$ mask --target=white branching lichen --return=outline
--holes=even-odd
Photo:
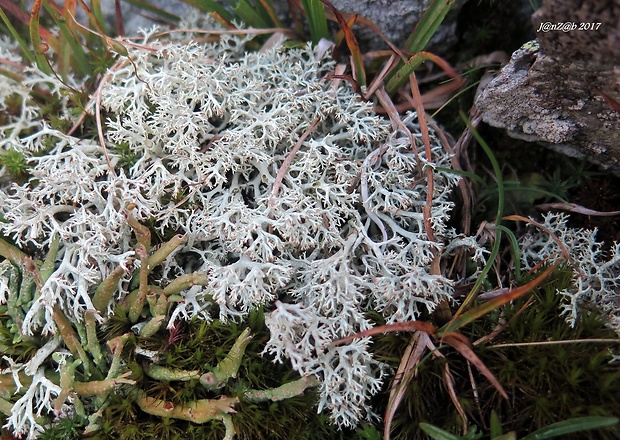
[[[444,170],[450,167],[449,157],[431,132],[432,157],[426,157],[414,114],[408,114],[402,122],[413,134],[414,146],[408,135],[372,112],[372,104],[361,100],[346,82],[333,83],[324,76],[334,68],[309,46],[289,50],[280,45],[263,52],[242,54],[244,39],[223,35],[219,43],[163,46],[158,52],[130,50],[131,63],[117,64],[102,90],[101,103],[107,112],[106,133],[111,172],[103,150],[95,141],[72,138],[36,121],[36,112],[28,116],[39,130],[28,136],[15,136],[4,126],[4,138],[26,155],[32,168],[30,182],[0,190],[1,231],[20,245],[47,249],[56,236],[61,240],[56,267],[25,316],[23,333],[53,334],[56,326],[51,316],[56,303],[73,322],[81,321],[85,310],[94,310],[91,300],[97,286],[118,264],[136,268],[131,230],[124,215],[127,204],[136,204],[132,213],[138,221],[150,221],[159,232],[186,234],[187,244],[163,264],[162,287],[178,275],[195,272],[208,276],[208,286],[194,286],[181,294],[186,299],[173,310],[170,321],[193,318],[232,320],[242,318],[259,305],[272,311],[266,319],[272,336],[264,350],[278,361],[289,360],[302,375],[314,375],[321,381],[319,410],[327,410],[336,424],[350,427],[373,414],[366,400],[380,389],[385,368],[370,355],[368,339],[331,347],[333,340],[373,326],[366,313],[375,309],[389,322],[412,320],[453,295],[452,282],[429,269],[434,256],[443,250],[444,240],[456,238],[446,226],[452,204],[447,197],[458,178]],[[32,410],[48,407],[57,390],[35,373],[32,384],[8,422],[13,429],[37,429]],[[427,184],[423,170],[434,167],[433,201],[430,214],[436,241],[430,241],[424,229]],[[119,283],[120,295],[125,296],[126,283]],[[131,164],[120,152],[131,151]],[[6,292],[7,281],[0,281],[0,291]],[[35,158],[33,151],[46,152]]]
[[[567,226],[568,215],[550,213],[545,216],[542,225],[546,230],[539,230],[524,236],[522,243],[523,252],[522,257],[526,267],[530,268],[542,261],[555,262],[567,252],[570,257],[570,264],[574,267],[572,287],[558,292],[564,297],[563,312],[569,324],[574,325],[580,311],[589,306],[595,306],[608,316],[610,326],[620,335],[620,277],[620,243],[614,242],[609,251],[604,251],[603,243],[596,241],[597,230],[578,229]],[[563,245],[563,250],[548,232],[551,231]]]

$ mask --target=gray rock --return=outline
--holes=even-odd
[[[141,28],[149,28],[156,24],[160,23],[162,19],[155,12],[151,12],[123,1],[121,3],[123,19],[125,31],[127,35],[134,35]],[[149,4],[164,11],[182,18],[188,14],[193,8],[193,7],[179,0],[148,0]],[[105,11],[108,22],[115,23],[114,1],[107,1],[111,8]]]
[[[402,45],[412,31],[432,0],[332,0],[333,5],[342,12],[358,14],[373,21],[390,40],[398,45]],[[126,34],[133,34],[141,27],[149,27],[156,23],[151,18],[156,18],[156,14],[145,11],[126,2],[122,2],[122,8]],[[459,0],[450,12],[449,17],[441,27],[433,39],[433,45],[450,45],[456,43],[456,17],[465,0]],[[357,26],[356,31],[365,49],[370,50],[389,47],[371,29]],[[159,0],[148,0],[151,5],[181,17],[191,11],[191,7],[181,1]],[[110,0],[102,5],[109,22],[114,24],[114,2]],[[277,10],[285,13],[288,8],[286,0],[273,0]]]
[[[358,14],[374,22],[388,39],[398,46],[402,46],[430,4],[432,0],[332,0],[332,4],[342,12]],[[456,42],[456,17],[460,9],[465,2],[460,0],[451,9],[449,16],[439,28],[432,41],[434,45],[440,44],[451,45]],[[387,50],[388,46],[371,29],[361,28],[358,34],[363,45],[370,50],[382,48]]]
[[[483,120],[493,126],[507,129],[508,135],[530,141],[540,141],[563,153],[585,158],[620,174],[620,64],[620,0],[596,0],[585,2],[578,0],[550,0],[533,15],[534,30],[538,30],[538,47],[530,45],[515,52],[508,65],[503,68],[501,74],[490,83],[476,102],[483,113]],[[554,25],[564,22],[564,30],[551,30],[544,32],[545,26]],[[585,23],[590,23],[589,30],[579,30],[579,26],[586,27]]]

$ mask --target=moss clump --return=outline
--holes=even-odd
[[[428,438],[419,428],[419,422],[426,422],[451,432],[462,432],[462,421],[450,399],[443,378],[444,363],[448,362],[456,384],[457,396],[467,415],[469,425],[475,425],[488,432],[492,411],[496,412],[502,422],[504,432],[514,430],[521,436],[553,423],[575,417],[590,416],[617,416],[620,412],[620,372],[617,366],[610,364],[612,356],[609,343],[578,343],[576,339],[616,339],[615,332],[606,326],[606,318],[594,309],[582,311],[574,328],[569,327],[561,316],[561,297],[555,292],[570,285],[571,273],[566,269],[558,269],[551,280],[534,291],[530,298],[526,297],[482,318],[464,332],[473,341],[489,333],[499,325],[506,323],[505,329],[489,342],[475,346],[475,352],[498,379],[510,397],[509,401],[504,400],[488,381],[473,368],[469,369],[465,360],[456,353],[443,350],[447,360],[440,361],[429,358],[422,362],[393,423],[392,438],[404,440]],[[581,433],[576,437],[564,438],[618,439],[620,434],[617,428]],[[543,341],[568,341],[564,344],[498,347],[494,345]],[[377,342],[377,346],[386,347],[399,340],[402,348],[406,342],[402,337],[386,336]]]
[[[325,439],[365,438],[352,431],[340,431],[330,423],[327,416],[318,414],[316,410],[317,395],[315,390],[308,390],[300,395],[279,401],[253,402],[244,399],[244,393],[250,390],[267,390],[300,378],[286,364],[273,364],[261,355],[269,336],[261,309],[251,313],[244,322],[223,324],[219,320],[211,323],[196,318],[169,329],[163,329],[150,338],[136,337],[132,344],[134,352],[128,360],[134,373],[148,367],[150,360],[138,353],[158,353],[158,365],[170,369],[190,371],[209,369],[208,365],[215,365],[225,359],[245,328],[250,328],[253,338],[246,348],[236,377],[229,379],[221,388],[208,390],[196,379],[183,381],[177,380],[166,381],[153,379],[144,374],[133,378],[137,380],[136,387],[123,387],[117,390],[110,396],[99,423],[101,429],[85,438],[101,440],[106,439],[122,440],[145,439],[222,439],[225,434],[224,425],[218,421],[196,424],[177,419],[155,417],[141,411],[136,402],[135,388],[146,390],[147,396],[181,405],[202,399],[216,399],[227,396],[235,396],[240,399],[232,419],[238,439],[256,440],[263,439],[300,439],[304,440]],[[118,322],[124,321],[122,316],[117,316],[111,323],[113,333],[123,331]]]

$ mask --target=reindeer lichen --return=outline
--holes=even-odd
[[[526,267],[530,268],[542,261],[547,261],[551,264],[568,253],[573,270],[573,284],[571,288],[557,292],[564,297],[563,312],[569,324],[574,325],[581,310],[590,306],[598,307],[609,318],[609,325],[620,335],[620,309],[617,304],[620,297],[620,243],[614,242],[609,251],[604,251],[604,244],[596,240],[597,231],[568,227],[568,215],[551,213],[544,216],[543,229],[525,235],[522,241],[523,252],[522,257]],[[563,244],[560,248],[558,241]],[[555,235],[555,240],[551,234]]]
[[[114,350],[103,361],[92,330],[95,321],[105,325],[115,309],[125,310],[138,334],[151,336],[163,326],[194,318],[237,322],[261,305],[270,311],[266,321],[272,335],[264,351],[279,361],[290,360],[293,368],[320,388],[319,410],[326,410],[338,426],[352,426],[373,415],[367,399],[379,391],[386,368],[372,357],[367,339],[335,347],[333,340],[374,326],[367,313],[376,310],[389,322],[411,320],[453,296],[452,281],[430,270],[432,261],[448,241],[457,238],[446,225],[452,204],[448,197],[458,178],[448,172],[449,156],[431,131],[431,157],[427,157],[414,112],[406,115],[398,128],[373,112],[371,103],[363,101],[346,82],[328,79],[334,66],[309,46],[290,50],[279,44],[260,52],[244,53],[246,39],[223,34],[218,43],[184,44],[145,40],[152,49],[130,49],[131,63],[121,60],[110,70],[99,96],[106,113],[105,147],[95,140],[74,138],[48,126],[33,111],[28,122],[37,130],[27,135],[11,135],[16,130],[4,127],[4,139],[11,137],[11,148],[23,152],[31,168],[29,182],[0,189],[0,231],[23,249],[34,246],[44,254],[54,247],[53,266],[19,317],[22,336],[35,335],[47,342],[36,355],[41,362],[60,350],[56,332],[85,368],[93,356],[92,381],[121,377],[125,369]],[[53,408],[53,399],[61,394],[66,406],[79,400],[77,395],[46,379],[41,371],[12,363],[12,369],[32,376],[32,384],[14,406],[8,424],[14,431],[34,437],[41,428],[34,412]],[[428,167],[434,168],[431,214],[434,242],[424,230]],[[144,224],[167,241],[159,258],[149,251],[150,233]],[[0,273],[0,299],[17,295],[5,270]],[[61,323],[77,328],[74,350],[62,335]],[[102,367],[114,372],[96,378]],[[37,73],[41,82],[58,82]]]

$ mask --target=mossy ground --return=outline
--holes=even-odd
[[[614,339],[616,334],[605,326],[605,318],[594,310],[584,310],[574,329],[568,326],[560,316],[560,298],[554,291],[570,283],[570,272],[564,268],[556,272],[551,280],[528,296],[480,319],[464,331],[473,341],[485,336],[504,323],[506,327],[491,340],[476,346],[475,352],[498,379],[509,395],[509,401],[504,400],[483,376],[455,351],[446,347],[441,348],[446,360],[439,360],[428,357],[422,362],[393,423],[392,439],[427,439],[419,428],[419,422],[426,422],[452,432],[462,432],[462,421],[450,399],[443,378],[444,363],[448,363],[455,380],[459,401],[467,415],[469,425],[481,428],[482,432],[488,432],[492,410],[498,414],[505,432],[513,430],[520,435],[524,435],[542,427],[574,417],[591,416],[617,416],[620,412],[620,371],[617,366],[609,363],[612,358],[611,348],[617,348],[617,344],[586,342],[570,342],[579,339]],[[394,347],[407,345],[408,335],[380,337],[375,344],[378,351],[394,356]],[[620,429],[607,429],[565,438],[594,439],[620,439]],[[532,346],[492,347],[496,344],[543,342]],[[543,345],[545,341],[566,341],[566,344]]]

